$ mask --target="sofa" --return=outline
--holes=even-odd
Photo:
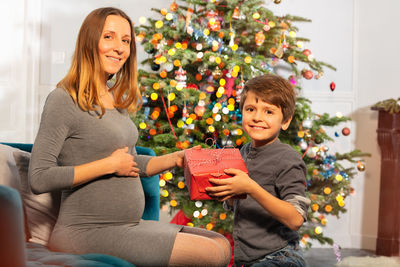
[[[28,182],[27,174],[32,144],[12,143],[0,143],[0,262],[2,267],[28,267],[40,266],[44,267],[55,266],[86,267],[130,267],[134,265],[122,259],[110,255],[98,254],[91,254],[75,255],[50,251],[47,247],[48,240],[57,218],[60,200],[60,192],[49,193],[36,195],[31,192]],[[146,200],[145,209],[142,219],[147,220],[159,220],[160,197],[159,192],[159,175],[141,178]],[[137,154],[155,155],[154,151],[148,148],[136,147]]]

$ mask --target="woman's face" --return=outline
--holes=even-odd
[[[127,20],[120,16],[116,15],[109,15],[106,19],[99,42],[98,46],[99,50],[99,55],[102,68],[106,75],[111,75],[117,73],[122,67],[126,61],[130,54],[131,30],[130,24]]]

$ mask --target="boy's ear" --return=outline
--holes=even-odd
[[[289,126],[292,119],[292,117],[290,117],[286,122],[282,123],[281,128],[283,130],[287,130]]]

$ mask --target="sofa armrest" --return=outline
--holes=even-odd
[[[33,144],[25,143],[7,143],[1,142],[0,144],[6,145],[22,150],[27,152],[31,152],[32,150]]]
[[[143,214],[142,219],[147,220],[159,220],[160,199],[159,186],[159,175],[155,175],[150,177],[141,177],[141,180],[145,196],[145,209]],[[136,146],[136,150],[137,154],[153,156],[156,156],[155,152],[151,149],[146,147]]]

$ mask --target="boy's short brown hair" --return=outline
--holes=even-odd
[[[240,110],[242,111],[244,103],[246,99],[248,92],[252,92],[262,99],[261,100],[281,108],[283,116],[283,122],[287,122],[294,114],[296,98],[296,94],[290,82],[277,75],[269,74],[258,76],[247,81],[242,92],[240,96]]]

